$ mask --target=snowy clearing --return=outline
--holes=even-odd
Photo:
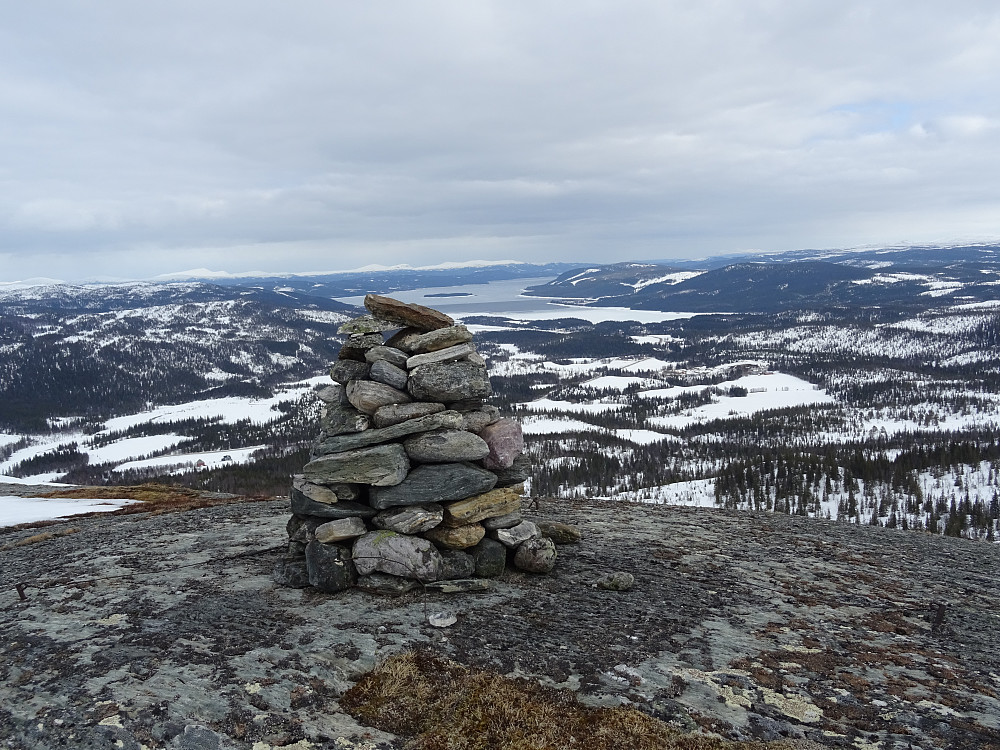
[[[9,526],[67,517],[92,512],[108,512],[138,501],[109,499],[77,499],[29,498],[13,496],[0,496],[0,526]]]
[[[185,471],[197,465],[199,461],[204,462],[205,466],[200,468],[211,469],[240,464],[247,464],[252,462],[252,454],[267,447],[264,444],[247,448],[169,455],[143,460],[128,461],[117,466],[112,470],[116,472],[121,472],[131,469],[140,469],[156,467],[184,467]]]

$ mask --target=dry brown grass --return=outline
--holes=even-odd
[[[46,541],[78,532],[79,528],[71,527],[73,528],[62,529],[50,532],[45,532],[33,535],[17,541],[0,546],[0,551],[5,551]]]
[[[270,497],[233,496],[229,497],[213,497],[194,489],[158,484],[129,486],[80,487],[46,493],[41,497],[56,498],[100,499],[128,499],[140,501],[111,512],[112,515],[128,515],[138,513],[151,513],[155,514],[185,511],[195,509],[242,502],[265,501],[275,499]]]
[[[571,747],[575,750],[608,750],[615,747],[636,750],[749,750],[789,748],[785,743],[737,743],[697,734],[685,734],[637,710],[628,707],[598,708],[583,706],[572,692],[545,687],[527,680],[507,678],[491,672],[472,669],[422,650],[395,655],[378,666],[345,694],[340,701],[342,708],[366,725],[412,738],[406,746],[411,750],[557,750]]]

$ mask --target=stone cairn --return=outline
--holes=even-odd
[[[318,391],[323,404],[320,432],[310,460],[292,480],[288,555],[275,567],[274,580],[284,585],[335,592],[356,586],[366,591],[401,594],[421,584],[428,589],[444,591],[481,591],[510,564],[525,572],[550,573],[557,553],[552,539],[542,535],[537,525],[521,518],[521,497],[530,469],[518,421],[500,418],[497,407],[484,403],[492,391],[484,360],[475,349],[469,329],[437,310],[376,295],[366,295],[365,306],[371,313],[344,324],[338,332],[350,334],[329,374],[334,382]]]

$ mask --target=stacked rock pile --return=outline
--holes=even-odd
[[[340,332],[350,334],[330,372],[333,383],[318,391],[323,404],[320,430],[310,460],[292,481],[288,555],[275,569],[275,580],[286,585],[338,591],[354,586],[370,591],[402,593],[420,584],[441,590],[474,590],[489,587],[485,579],[501,575],[508,563],[527,572],[547,573],[555,566],[555,544],[521,516],[521,497],[529,469],[519,422],[500,418],[497,408],[485,403],[492,391],[485,363],[474,347],[472,332],[437,310],[371,294],[364,303],[370,313],[341,326]]]

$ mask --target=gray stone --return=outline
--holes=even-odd
[[[329,403],[324,406],[321,413],[320,428],[322,436],[334,436],[344,434],[349,434],[361,432],[369,428],[370,422],[368,417],[357,409],[350,405],[346,405]]]
[[[410,356],[406,361],[406,365],[407,369],[411,370],[423,365],[428,364],[452,362],[465,359],[475,353],[475,347],[470,343],[465,343],[434,351]]]
[[[315,539],[321,543],[328,544],[356,538],[365,534],[368,530],[363,520],[359,516],[332,520],[317,527],[314,532]]]
[[[483,461],[483,465],[490,470],[505,469],[511,467],[516,457],[522,454],[524,447],[523,435],[519,422],[512,419],[500,419],[484,428],[479,434],[489,446],[489,454]]]
[[[470,362],[479,366],[486,367],[486,360],[477,352],[472,352],[466,359]]]
[[[537,525],[542,535],[551,538],[557,545],[562,544],[572,544],[577,543],[582,539],[582,534],[578,528],[564,523],[549,521],[538,521]]]
[[[460,580],[446,580],[429,583],[424,587],[426,591],[442,593],[474,593],[488,591],[493,588],[493,584],[486,580],[478,579],[464,579]]]
[[[310,500],[328,505],[338,503],[339,497],[334,490],[328,487],[311,483],[307,481],[302,474],[292,476],[292,489],[303,495]]]
[[[351,558],[351,552],[346,548],[335,545],[327,545],[315,540],[309,543],[306,548],[306,561],[310,584],[323,592],[334,593],[351,587],[357,582],[357,572]]]
[[[517,547],[528,540],[541,538],[541,534],[536,524],[530,521],[522,521],[522,523],[510,528],[504,529],[500,529],[490,532],[490,536],[496,539],[508,548],[512,548]]]
[[[341,325],[338,329],[338,334],[359,334],[378,333],[399,328],[398,324],[376,318],[375,316],[369,314],[358,317]]]
[[[391,444],[358,449],[316,458],[305,465],[302,471],[306,480],[317,484],[358,483],[380,487],[396,485],[403,481],[409,470],[409,461],[402,446],[398,444]]]
[[[481,521],[484,527],[489,531],[493,530],[511,528],[519,524],[524,520],[520,511],[516,511],[497,517],[488,518]]]
[[[307,497],[293,488],[290,493],[292,513],[301,516],[308,516],[329,519],[333,518],[372,517],[376,511],[368,505],[349,501],[339,501],[334,504],[321,503],[311,500]]]
[[[356,587],[369,593],[393,596],[398,596],[410,592],[419,585],[416,581],[409,579],[383,573],[376,572],[368,575],[360,576],[357,581]]]
[[[496,475],[477,466],[467,463],[422,464],[414,469],[397,486],[387,487],[374,487],[370,492],[370,505],[380,510],[393,506],[425,504],[431,502],[446,502],[463,499],[492,489],[496,481]]]
[[[325,403],[332,404],[337,404],[342,402],[343,394],[343,387],[338,383],[326,385],[316,391],[317,397]]]
[[[397,389],[406,389],[408,375],[406,371],[384,360],[378,360],[372,364],[370,372],[370,378],[374,381],[385,384]]]
[[[514,558],[515,567],[525,572],[541,574],[547,574],[554,568],[557,556],[556,546],[550,538],[540,537],[527,540],[518,546]]]
[[[379,333],[366,333],[364,334],[352,334],[342,346],[338,354],[338,360],[350,360],[365,361],[365,353],[376,346],[383,345],[384,341],[383,336]]]
[[[385,529],[402,534],[418,534],[436,527],[442,522],[444,515],[444,510],[442,506],[435,504],[404,506],[379,512],[372,521],[376,528]]]
[[[605,590],[616,591],[626,591],[631,589],[635,582],[634,576],[630,573],[623,571],[619,571],[607,575],[597,580],[595,584],[597,588]]]
[[[422,331],[429,331],[453,325],[455,320],[439,311],[421,305],[403,302],[392,298],[374,294],[367,294],[364,301],[365,307],[377,318],[393,322]]]
[[[443,562],[440,552],[430,541],[419,537],[398,534],[392,531],[382,530],[368,533],[355,541],[353,549],[353,559],[360,575],[366,575],[376,572],[381,572],[426,582],[440,579]]]
[[[483,439],[472,433],[459,429],[429,431],[406,439],[403,444],[409,458],[414,461],[424,463],[475,461],[484,458],[489,452],[489,448]],[[458,425],[465,421],[460,418]]]
[[[474,433],[478,433],[488,425],[497,421],[500,417],[498,407],[491,405],[486,405],[478,409],[461,412],[465,421],[463,429]]]
[[[485,406],[485,402],[484,398],[479,397],[475,398],[469,398],[452,401],[446,403],[446,408],[462,412],[480,409]]]
[[[454,428],[462,423],[461,414],[453,411],[443,411],[381,428],[373,428],[360,433],[337,436],[323,440],[314,447],[315,455],[325,455],[339,453],[382,443],[387,443],[409,435],[430,430]],[[402,444],[398,446],[403,450]]]
[[[430,352],[444,349],[472,341],[474,336],[465,325],[458,324],[451,326],[437,329],[421,335],[410,343],[412,352]]]
[[[444,549],[455,550],[465,549],[473,546],[483,539],[486,533],[484,527],[478,523],[474,523],[457,527],[436,526],[422,535]]]
[[[440,402],[455,402],[467,399],[483,399],[489,396],[492,392],[486,368],[469,362],[458,362],[423,365],[411,371],[408,386],[409,393],[417,400]]]
[[[411,353],[412,349],[411,344],[422,335],[422,331],[414,328],[407,327],[400,330],[386,341],[384,345],[396,348],[406,353]]]
[[[225,737],[206,727],[192,724],[184,727],[182,732],[173,737],[167,746],[168,750],[229,750],[232,746],[229,738]],[[147,747],[138,743],[126,743],[119,739],[113,745],[121,750],[132,750],[132,748],[143,748]]]
[[[412,400],[408,393],[388,385],[368,380],[351,380],[347,385],[347,396],[352,405],[360,411],[366,414],[373,414],[379,407],[396,403],[405,403]]]
[[[407,353],[397,348],[384,345],[373,348],[366,352],[365,357],[366,361],[373,364],[379,361],[384,361],[397,367],[405,369],[407,360]]]
[[[286,554],[288,558],[300,558],[304,557],[306,545],[308,543],[304,542],[290,540],[288,543]]]
[[[354,379],[365,378],[368,368],[368,363],[347,359],[339,360],[330,368],[330,377],[338,384],[343,385]]]
[[[325,519],[295,515],[292,515],[286,525],[286,530],[290,543],[298,543],[303,544],[313,540],[315,528],[323,523]]]
[[[495,539],[485,538],[467,551],[472,556],[475,564],[475,576],[482,578],[494,578],[500,576],[505,571],[507,555],[507,548]]]
[[[440,412],[446,410],[443,403],[412,402],[403,404],[391,404],[379,408],[372,417],[372,423],[377,428],[388,427],[398,423]]]
[[[304,588],[310,585],[306,559],[302,557],[282,559],[275,564],[272,574],[273,580],[279,585],[294,588]]]
[[[523,483],[529,479],[531,474],[531,460],[529,456],[523,453],[515,458],[511,466],[507,468],[497,469],[492,470],[498,476],[497,486],[502,487],[511,486]]]
[[[441,552],[443,561],[443,565],[441,577],[444,580],[450,580],[470,578],[475,574],[475,562],[473,557],[466,552],[459,550],[445,550]]]

